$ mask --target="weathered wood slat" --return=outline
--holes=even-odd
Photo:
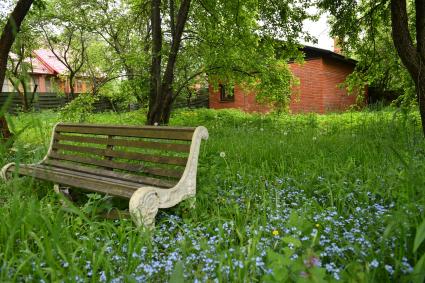
[[[102,160],[74,155],[66,155],[55,152],[51,152],[49,156],[49,158],[64,160],[80,163],[99,166],[107,168],[111,168],[125,170],[135,172],[142,172],[144,166],[143,166],[139,164],[131,164],[113,161],[106,160]]]
[[[58,124],[56,128],[56,132],[78,133],[85,134],[110,135],[120,136],[135,137],[140,137],[160,139],[185,140],[189,141],[192,139],[194,128],[172,128],[151,126],[139,127],[130,126],[92,125],[70,124]]]
[[[174,186],[177,182],[171,182],[164,180],[153,178],[145,176],[141,176],[133,174],[119,172],[106,170],[92,167],[81,166],[67,162],[60,161],[54,160],[50,160],[48,159],[43,162],[44,165],[57,167],[60,168],[68,169],[80,172],[85,172],[96,175],[110,177],[119,179],[123,180],[127,180],[138,183],[142,185],[151,185],[160,187],[165,188],[170,188]]]
[[[146,173],[153,175],[165,177],[177,178],[178,180],[182,176],[184,171],[182,170],[174,169],[170,169],[151,167],[144,167],[143,172]]]
[[[77,142],[98,144],[119,146],[134,147],[147,148],[151,149],[166,150],[180,152],[190,152],[190,145],[188,144],[166,143],[146,141],[136,140],[115,139],[111,139],[98,137],[92,137],[71,135],[67,135],[56,133],[54,138],[57,140]]]
[[[104,181],[99,179],[87,178],[88,177],[63,172],[53,171],[49,168],[48,170],[35,167],[29,167],[21,166],[19,169],[19,174],[29,176],[53,182],[89,190],[96,192],[103,193],[115,196],[127,198],[131,198],[132,195],[138,188],[134,186],[126,184],[120,183],[114,183],[110,181]],[[11,171],[15,170],[11,167]]]
[[[31,166],[27,166],[30,168],[36,168],[42,170],[57,172],[60,172],[77,176],[95,179],[111,183],[112,184],[121,184],[132,187],[139,188],[142,184],[128,180],[124,180],[112,177],[96,175],[91,174],[87,172],[81,172],[73,170],[62,168],[49,166],[39,164],[41,165]]]
[[[133,152],[119,151],[108,148],[104,149],[100,148],[88,147],[78,146],[63,144],[59,144],[55,143],[57,144],[53,144],[53,149],[58,149],[77,152],[94,154],[102,156],[114,157],[119,158],[133,160],[137,160],[151,162],[155,163],[176,165],[185,166],[187,162],[187,158],[180,157],[162,156],[151,155]]]
[[[49,156],[51,158],[70,161],[86,164],[100,166],[105,168],[109,168],[125,170],[135,172],[141,172],[159,176],[168,177],[179,178],[183,175],[183,170],[171,169],[158,168],[146,167],[142,165],[138,164],[133,164],[125,163],[114,161],[106,160],[102,160],[80,156],[74,155],[67,155],[54,152],[51,152]]]

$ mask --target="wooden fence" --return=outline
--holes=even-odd
[[[208,108],[209,106],[209,95],[208,88],[204,88],[204,89],[199,90],[199,92],[193,96],[191,97],[177,97],[177,98],[173,105],[173,109],[182,108]]]
[[[57,110],[63,107],[73,99],[69,96],[58,96],[57,93],[36,93],[34,98],[30,94],[28,100],[28,101],[32,101],[32,108],[34,111],[51,110]],[[195,95],[191,97],[178,97],[173,105],[173,109],[182,108],[207,108],[209,103],[208,89],[203,89]],[[14,115],[23,110],[23,101],[20,95],[14,92],[12,93],[8,93],[0,93],[0,110],[8,101],[9,103],[6,111]],[[110,101],[107,98],[101,97],[94,103],[94,112],[110,111],[114,109]],[[129,105],[128,109],[136,109],[140,108],[140,105]]]
[[[73,99],[69,96],[58,96],[57,93],[36,93],[33,99],[32,94],[28,96],[28,101],[32,101],[32,108],[34,111],[49,110],[58,110],[64,106]],[[7,102],[9,102],[9,105],[6,111],[12,114],[16,114],[23,110],[23,101],[21,97],[18,93],[0,93],[0,108]],[[111,103],[105,98],[102,97],[94,103],[94,112],[100,112],[109,110],[113,110]]]

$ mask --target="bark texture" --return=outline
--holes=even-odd
[[[147,123],[151,125],[156,124],[168,124],[170,116],[172,104],[174,100],[173,89],[174,74],[177,57],[180,47],[184,30],[187,20],[190,8],[191,0],[182,0],[179,9],[175,23],[172,21],[173,33],[169,55],[163,76],[161,78],[161,61],[162,41],[161,18],[160,8],[161,4],[161,0],[152,0],[152,11],[151,15],[152,29],[152,55],[151,78],[149,109],[147,117]],[[171,18],[174,15],[170,14]]]
[[[7,66],[8,55],[14,41],[24,19],[28,12],[31,7],[33,0],[19,0],[16,5],[14,9],[10,15],[4,28],[0,38],[0,93],[3,86]],[[11,137],[11,135],[7,122],[3,114],[0,117],[0,132],[1,130],[0,138],[7,139]]]
[[[425,72],[424,68],[425,64],[425,0],[415,0],[416,18],[415,17],[416,35],[416,48],[410,34],[409,29],[408,17],[406,0],[391,0],[392,33],[395,47],[403,63],[406,67],[415,84],[417,97],[421,119],[423,133],[425,138]]]

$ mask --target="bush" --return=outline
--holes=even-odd
[[[94,109],[94,103],[99,99],[91,94],[83,93],[69,103],[61,109],[60,113],[60,117],[62,120],[76,122],[84,122],[92,112]]]

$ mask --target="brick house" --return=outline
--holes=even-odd
[[[32,70],[30,74],[31,78],[28,83],[29,88],[28,89],[32,91],[34,88],[34,84],[37,85],[36,93],[51,93],[60,91],[66,93],[70,93],[70,86],[66,76],[68,70],[56,57],[50,50],[44,49],[40,49],[33,52],[33,58],[24,60],[28,63],[32,64]],[[75,93],[82,93],[90,90],[90,82],[87,78],[80,76],[75,79]],[[14,88],[10,81],[5,78],[2,90],[2,92],[15,92]]]
[[[348,95],[346,90],[338,86],[344,82],[347,76],[354,71],[356,61],[345,57],[336,52],[309,46],[305,46],[302,50],[305,55],[305,61],[302,65],[294,62],[288,64],[293,73],[299,80],[300,84],[294,87],[290,103],[289,108],[292,113],[314,112],[319,113],[334,112],[347,110],[351,106],[356,104],[357,95]],[[246,92],[236,85],[231,94],[227,90],[225,86],[221,85],[216,90],[210,83],[209,88],[209,107],[214,109],[233,108],[237,108],[247,112],[259,112],[266,113],[272,109],[269,105],[260,104],[256,101],[254,92]]]

